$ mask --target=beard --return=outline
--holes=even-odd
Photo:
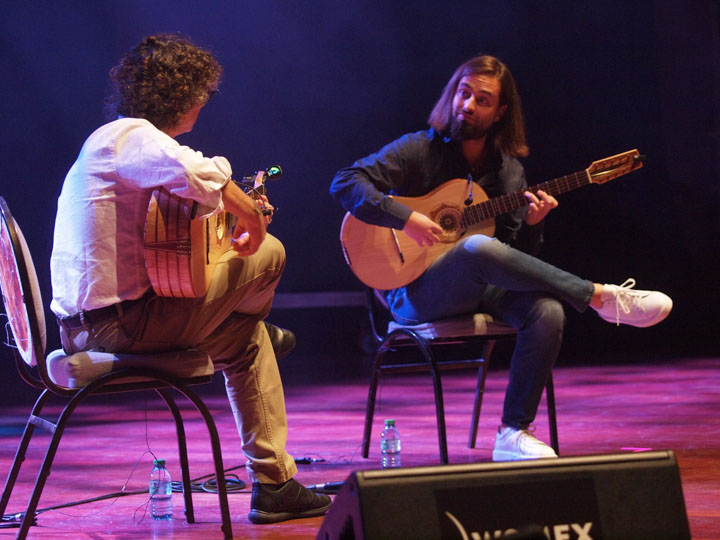
[[[453,116],[450,123],[449,132],[452,139],[458,141],[466,140],[481,139],[487,135],[491,126],[487,126],[467,123],[464,119]]]

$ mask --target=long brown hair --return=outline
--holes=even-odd
[[[530,153],[526,141],[525,130],[520,97],[517,91],[514,79],[509,69],[497,58],[487,55],[480,55],[470,59],[458,67],[446,85],[440,97],[430,114],[428,121],[433,128],[440,132],[446,132],[449,127],[452,115],[452,104],[459,82],[463,77],[481,75],[494,76],[499,80],[501,88],[500,93],[500,104],[507,107],[505,112],[501,119],[493,125],[488,134],[488,138],[496,151],[500,151],[515,157],[525,157]]]
[[[187,37],[171,34],[147,36],[140,44],[126,55],[110,72],[110,86],[105,106],[108,119],[113,120],[119,115],[147,119],[159,129],[175,126],[183,115],[198,103],[207,102],[219,85],[222,68],[210,52],[195,45]]]

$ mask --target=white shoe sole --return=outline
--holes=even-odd
[[[518,461],[531,460],[544,459],[555,459],[559,456],[556,455],[548,456],[528,456],[523,454],[519,454],[514,452],[498,450],[493,450],[492,457],[493,462]]]
[[[668,316],[672,309],[672,304],[666,309],[660,312],[653,318],[637,322],[629,321],[624,321],[622,314],[618,323],[641,328],[651,327],[663,321]],[[604,320],[615,325],[618,321],[616,316],[605,316],[599,313],[597,314]]]

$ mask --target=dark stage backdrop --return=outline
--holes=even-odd
[[[207,154],[228,156],[238,176],[278,163],[286,170],[283,179],[268,186],[272,202],[280,208],[271,230],[287,247],[288,265],[279,293],[357,292],[361,287],[344,263],[337,238],[343,212],[327,194],[335,171],[408,131],[426,128],[425,118],[456,65],[480,51],[500,56],[515,73],[525,108],[531,154],[525,161],[531,184],[583,169],[601,157],[636,148],[648,156],[645,168],[602,186],[591,186],[563,196],[548,220],[544,258],[591,280],[619,283],[633,276],[640,287],[664,290],[675,299],[675,310],[669,319],[654,329],[614,328],[590,313],[583,316],[570,311],[562,362],[588,362],[603,356],[616,359],[628,354],[655,357],[716,352],[719,292],[720,63],[719,6],[714,0],[559,2],[459,1],[363,2],[207,1],[4,2],[0,11],[0,108],[2,112],[0,192],[27,233],[48,304],[50,295],[48,267],[56,202],[64,176],[88,134],[104,121],[102,107],[108,69],[145,34],[178,31],[213,49],[226,69],[221,91],[204,110],[194,132],[179,139]],[[355,361],[361,313],[360,309],[317,308],[278,311],[274,319],[295,327],[306,351],[320,342],[336,357],[334,370]],[[9,350],[1,349],[3,380],[12,381]]]

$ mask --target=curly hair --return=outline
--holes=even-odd
[[[480,55],[470,59],[458,67],[444,89],[439,99],[435,105],[428,119],[429,124],[439,132],[446,132],[450,124],[453,98],[461,79],[466,76],[486,75],[496,77],[500,82],[500,105],[506,105],[507,108],[502,118],[492,126],[488,138],[492,143],[495,150],[504,152],[515,157],[525,157],[530,153],[526,140],[525,129],[520,97],[517,91],[514,79],[509,69],[497,58],[487,55]]]
[[[209,101],[219,85],[222,72],[222,67],[210,52],[195,45],[188,38],[173,34],[160,34],[146,37],[139,45],[127,54],[110,71],[110,85],[104,108],[109,120],[122,116],[147,119],[160,130],[177,125],[181,117],[197,104]]]

